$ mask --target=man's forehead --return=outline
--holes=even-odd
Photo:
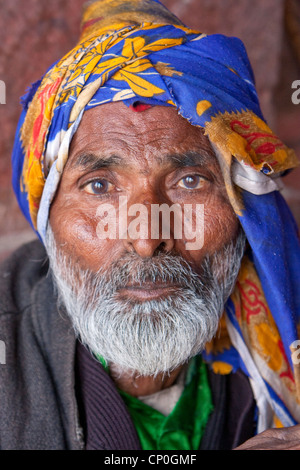
[[[91,161],[91,155],[97,155],[103,160],[107,158],[116,162],[128,153],[135,154],[146,151],[146,147],[156,154],[156,158],[161,160],[161,163],[171,162],[180,164],[180,156],[183,155],[194,164],[198,154],[202,154],[214,159],[214,153],[208,139],[201,128],[192,125],[185,119],[180,116],[174,107],[156,106],[141,112],[134,112],[122,103],[110,103],[96,107],[85,112],[78,129],[73,138],[70,149],[69,163],[76,164]]]

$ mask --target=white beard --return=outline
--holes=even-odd
[[[182,257],[161,252],[149,259],[143,259],[134,253],[127,253],[106,271],[100,270],[96,273],[82,269],[71,259],[64,254],[62,249],[58,250],[50,225],[47,232],[46,245],[52,271],[57,289],[59,304],[65,308],[72,321],[77,336],[95,355],[99,355],[109,363],[115,364],[120,373],[130,371],[138,375],[149,376],[170,372],[202,351],[215,334],[227,299],[232,291],[238,274],[245,244],[245,235],[241,229],[236,241],[229,244],[211,257],[205,259],[202,265],[202,276],[197,275]],[[163,299],[136,301],[122,298],[118,291],[130,282],[142,285],[145,281],[174,283],[181,286]]]

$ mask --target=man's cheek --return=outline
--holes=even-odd
[[[72,244],[85,244],[93,242],[97,240],[96,230],[97,220],[95,211],[87,207],[81,208],[79,204],[73,206],[68,205],[64,206],[60,205],[60,206],[57,205],[52,208],[50,214],[50,223],[57,242],[63,244],[72,246]]]
[[[105,238],[99,236],[99,217],[95,211],[88,210],[84,212],[74,213],[70,218],[70,226],[68,229],[69,233],[72,234],[76,241],[81,242],[85,244],[92,244],[97,245],[105,240]]]
[[[224,206],[219,209],[214,207],[210,208],[205,212],[204,221],[204,245],[205,251],[209,254],[220,249],[225,245],[236,238],[239,224],[237,217],[229,206]]]

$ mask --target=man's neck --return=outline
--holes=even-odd
[[[112,378],[116,384],[119,389],[135,397],[150,395],[164,389],[170,387],[174,383],[180,372],[183,366],[180,366],[171,372],[169,373],[162,373],[155,376],[141,376],[137,373],[125,372],[120,373],[118,367],[113,364],[110,364],[110,373]]]

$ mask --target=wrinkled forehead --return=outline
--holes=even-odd
[[[209,141],[202,128],[190,124],[186,119],[179,115],[177,110],[173,107],[161,106],[154,106],[137,112],[127,106],[122,102],[105,104],[85,111],[79,126],[72,139],[67,166],[72,165],[85,154],[92,153],[105,155],[136,156],[142,153],[147,153],[163,160],[163,156],[171,153],[176,154],[186,154],[193,151],[201,153],[216,162],[216,158]]]

